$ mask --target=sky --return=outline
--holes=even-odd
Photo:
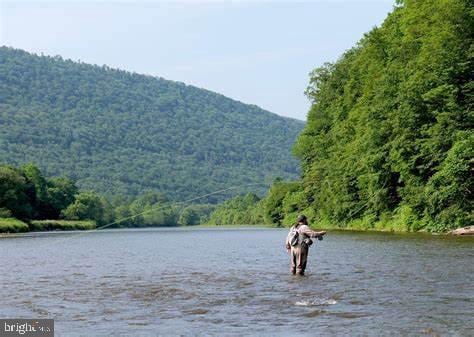
[[[372,28],[381,24],[395,2],[390,0],[262,1],[178,1],[124,0],[118,1],[88,0],[0,0],[0,44],[46,55],[60,55],[64,58],[113,67],[182,82],[211,90],[243,102],[256,105],[280,115],[305,120],[310,104],[304,94],[310,71],[326,62],[334,62]]]

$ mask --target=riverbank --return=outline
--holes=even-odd
[[[33,220],[27,223],[14,218],[0,218],[0,236],[8,236],[12,234],[35,232],[60,231],[74,231],[93,230],[97,228],[94,221],[53,220]],[[324,223],[310,225],[315,230],[321,230],[343,232],[351,232],[384,233],[411,234],[416,233],[434,235],[451,235],[472,236],[474,229],[472,225],[468,230],[462,228],[446,232],[429,232],[425,230],[409,231],[397,226],[386,227],[376,226],[371,227],[361,226],[355,226],[341,227]],[[173,226],[157,226],[135,227],[124,227],[127,228],[162,228],[166,227],[187,228],[268,228],[289,228],[289,226],[280,226],[273,224],[223,224],[217,225],[215,224],[205,223],[203,224],[188,226],[179,225]]]
[[[369,232],[392,233],[424,233],[434,235],[444,235],[467,236],[474,235],[474,226],[463,227],[451,230],[436,232],[430,231],[423,227],[421,228],[413,227],[408,223],[402,223],[399,221],[381,221],[371,224],[367,224],[367,222],[360,220],[362,221],[355,221],[351,222],[344,227],[335,226],[324,223],[317,224],[310,226],[315,229],[322,230],[360,232]]]
[[[0,233],[8,235],[8,234],[13,233],[37,232],[40,231],[60,231],[83,230],[91,230],[96,228],[96,225],[94,221],[84,220],[85,221],[65,220],[34,220],[27,222],[25,222],[15,218],[0,218]]]
[[[343,232],[378,233],[410,234],[444,235],[463,236],[474,236],[474,226],[460,228],[446,232],[432,232],[422,229],[417,231],[401,230],[397,227],[393,226],[388,228],[386,227],[380,227],[374,226],[373,228],[369,228],[357,226],[343,227],[333,226],[329,226],[326,224],[315,224],[310,226],[314,230],[319,230]],[[224,225],[204,224],[194,226],[192,227],[215,228],[285,228],[289,228],[289,226],[280,226],[273,224],[234,224]]]

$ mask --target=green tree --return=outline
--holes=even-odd
[[[34,195],[34,189],[27,183],[27,179],[17,170],[8,166],[0,166],[0,208],[2,208],[10,211],[13,216],[22,219],[26,219],[30,218],[33,210],[30,197]]]
[[[132,217],[133,215],[130,210],[130,205],[126,204],[121,204],[123,205],[116,206],[114,209],[114,221],[117,223],[112,226],[115,227],[134,227],[134,220]]]
[[[69,220],[92,220],[96,221],[98,225],[104,224],[105,207],[101,198],[94,192],[83,192],[77,195],[74,202],[67,207],[62,213],[65,218]]]
[[[200,215],[197,210],[193,209],[194,208],[186,207],[180,214],[178,222],[182,225],[187,226],[191,226],[200,224],[200,219],[201,221]]]
[[[246,225],[263,224],[264,222],[262,200],[256,195],[252,193],[249,193],[245,195],[239,195],[231,199],[216,207],[216,208],[211,214],[207,223],[214,225]]]
[[[299,182],[286,182],[279,180],[277,180],[270,189],[264,201],[264,212],[265,220],[269,223],[273,223],[278,225],[282,225],[282,222],[285,215],[283,208],[283,201],[287,195],[297,190],[299,186]]]
[[[20,170],[27,180],[29,182],[34,186],[36,196],[36,200],[38,203],[38,207],[47,202],[48,195],[47,194],[47,182],[45,178],[42,174],[39,168],[33,164],[30,163],[21,167]]]
[[[209,221],[209,218],[212,212],[216,209],[217,205],[207,204],[193,204],[188,206],[181,210],[178,221],[180,225],[188,226],[195,225],[203,224]]]
[[[473,101],[472,61],[473,57],[472,3],[467,0],[400,0],[381,26],[373,29],[335,63],[323,65],[312,72],[306,93],[312,102],[307,124],[295,143],[294,153],[302,162],[302,177],[300,187],[288,192],[281,183],[275,183],[266,199],[266,218],[276,223],[285,223],[298,212],[308,213],[314,221],[337,227],[420,229],[443,231],[472,222],[472,161],[472,153],[467,150],[472,147]]]
[[[174,226],[178,224],[178,208],[171,203],[163,193],[152,192],[148,192],[134,200],[129,207],[130,213],[135,216],[131,221],[135,227],[156,226]]]
[[[474,208],[474,199],[472,195],[474,190],[474,178],[472,174],[474,167],[474,134],[467,139],[456,142],[449,151],[446,158],[440,168],[434,175],[425,188],[425,197],[427,201],[427,207],[426,212],[433,227],[429,229],[436,231],[445,231],[451,228],[471,225],[474,221],[474,216],[472,211]]]
[[[52,219],[58,219],[62,210],[66,209],[67,207],[75,201],[75,195],[78,193],[78,189],[74,182],[67,178],[63,177],[55,177],[47,180],[47,195],[48,213],[47,218]]]

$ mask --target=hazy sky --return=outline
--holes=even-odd
[[[328,61],[334,61],[347,49],[353,46],[368,30],[381,23],[393,6],[394,1],[385,0],[293,1],[170,1],[131,0],[113,1],[84,1],[74,0],[52,1],[0,0],[0,44],[48,55],[57,55],[89,63],[103,64],[140,73],[150,74],[212,90],[241,101],[258,105],[275,113],[305,120],[309,104],[303,93],[308,81],[308,72]]]

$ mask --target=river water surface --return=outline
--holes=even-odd
[[[174,228],[170,229],[112,230],[88,233],[40,233],[0,239],[0,318],[54,318],[57,336],[240,336],[244,335],[281,336],[473,336],[474,326],[474,238],[459,238],[424,235],[404,235],[369,233],[329,232],[323,241],[316,241],[310,251],[306,276],[289,276],[289,258],[283,245],[287,230],[248,228]]]

